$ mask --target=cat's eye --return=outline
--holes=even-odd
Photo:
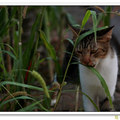
[[[98,51],[96,50],[92,50],[91,53],[92,54],[96,53]]]
[[[107,52],[105,50],[101,48],[102,49],[98,49],[100,53],[101,52]]]
[[[78,50],[77,53],[82,54],[82,51]]]
[[[106,52],[103,48],[102,51],[102,52]]]

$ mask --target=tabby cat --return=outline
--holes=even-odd
[[[116,53],[114,49],[111,45],[110,42],[112,37],[112,33],[113,27],[109,27],[105,29],[100,31],[97,31],[97,42],[95,42],[94,35],[94,33],[91,34],[87,36],[82,40],[80,42],[76,48],[75,49],[74,55],[71,62],[72,63],[76,61],[80,61],[82,63],[80,64],[71,64],[68,70],[66,80],[67,82],[72,81],[75,83],[76,81],[78,84],[79,80],[79,76],[80,77],[80,81],[82,92],[86,93],[98,106],[99,104],[100,109],[104,111],[105,110],[110,110],[109,103],[103,88],[99,80],[96,75],[89,70],[86,66],[94,67],[102,76],[105,80],[108,86],[109,92],[110,90],[110,94],[114,99],[115,85],[116,87],[118,68],[118,62]],[[95,107],[93,105],[87,97],[83,95],[83,100],[84,110],[87,111],[96,111]],[[66,53],[64,58],[63,69],[63,73],[64,73],[68,62],[70,57],[70,54]],[[72,27],[72,30],[74,34],[73,40],[74,42],[80,30]],[[72,44],[70,42],[67,48],[67,52],[71,52],[73,48]],[[80,33],[82,34],[88,31],[89,30],[85,30]]]

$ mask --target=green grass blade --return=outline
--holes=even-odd
[[[2,51],[0,54],[0,64],[1,62],[0,67],[2,68],[4,76],[7,72],[6,67],[5,68],[5,63]],[[0,50],[1,52],[1,48],[0,46]]]
[[[97,42],[97,34],[96,36],[97,28],[97,21],[96,12],[95,11],[91,11],[93,23],[93,28],[94,32],[95,42]]]
[[[6,33],[10,26],[11,21],[12,19],[15,15],[17,11],[17,7],[13,7],[13,9],[11,11],[11,15],[8,21],[6,21],[6,24],[4,21],[4,25],[2,22],[0,33],[0,37],[3,37]],[[3,13],[1,13],[0,11],[0,15],[2,19],[4,18],[3,14],[4,12],[6,15],[6,11],[2,11]],[[6,9],[4,8],[6,7],[2,8],[2,10]]]
[[[91,14],[91,11],[89,10],[88,9],[82,21],[81,29],[84,27],[89,18]]]
[[[15,97],[11,99],[4,101],[0,104],[0,108],[4,105],[10,102],[21,99],[26,99],[35,101],[36,100],[32,98],[27,96],[22,96],[18,97]]]
[[[107,85],[104,79],[96,69],[91,67],[88,67],[99,79],[101,83],[102,87],[103,87],[108,98],[111,106],[113,109],[112,99]]]
[[[33,106],[29,108],[27,108],[29,106],[23,108],[26,108],[25,110],[23,109],[16,111],[19,112],[28,112],[29,111],[30,112],[34,111],[34,113],[36,109],[40,109],[39,108],[38,106]]]
[[[44,110],[45,111],[49,111],[47,109],[42,106],[43,105],[39,103],[42,101],[38,101],[30,105],[28,105],[28,106],[23,108],[17,111],[20,112],[31,111],[34,106],[35,108],[36,104],[37,106],[40,105],[40,108]]]
[[[88,67],[99,79],[103,88],[104,88],[105,92],[108,97],[111,107],[113,108],[112,99],[107,85],[104,79],[96,69],[91,67]],[[79,62],[72,62],[74,63],[70,63],[73,64],[82,64]]]
[[[0,83],[0,87],[3,85],[8,85],[6,84],[13,85],[26,88],[36,90],[43,91],[43,89],[35,86],[25,84],[16,82],[4,81]]]
[[[104,14],[103,13],[99,13],[97,20],[97,27],[103,18]],[[104,26],[106,26],[105,24]]]
[[[94,102],[86,93],[82,92],[81,93],[87,97],[96,109],[99,113],[100,112],[99,108],[97,106]]]
[[[112,7],[111,6],[107,6],[105,11],[106,13],[106,15],[104,17],[104,26],[109,26],[110,24],[110,20]]]
[[[47,58],[43,58],[38,61],[38,65],[46,60],[51,60],[51,57],[45,57]]]
[[[73,40],[72,40],[68,38],[65,40],[68,40],[74,47],[74,43]]]
[[[15,55],[16,57],[17,55],[17,54],[13,47],[12,47],[8,44],[0,43],[2,45],[4,45],[10,48]]]
[[[30,60],[31,54],[33,54],[33,51],[32,50],[34,46],[34,41],[37,29],[39,29],[38,26],[39,28],[40,17],[41,19],[41,14],[39,13],[33,25],[31,30],[31,34],[29,40],[29,41],[26,47],[27,48],[23,55],[23,60],[24,68],[26,69],[28,65]]]
[[[40,37],[42,40],[48,51],[53,60],[57,61],[56,60],[56,56],[55,49],[53,47],[48,41],[46,37],[44,32],[41,30],[40,31]]]
[[[18,18],[19,22],[18,29],[18,39],[19,43],[18,50],[18,58],[19,60],[18,69],[22,69],[23,67],[23,58],[22,54],[23,56],[22,43],[22,25],[23,21],[22,12],[23,8],[21,5],[18,9],[18,15],[19,13]],[[23,75],[21,71],[18,71],[17,80],[19,82],[23,83],[24,79],[23,80]],[[18,91],[18,88],[17,89]]]
[[[84,33],[78,37],[77,42],[76,40],[76,45],[78,45],[80,41],[81,40],[85,38],[87,36],[93,33],[95,31],[93,29],[89,31]],[[107,26],[98,28],[97,27],[97,31],[99,31],[107,28]]]
[[[78,24],[74,24],[71,26],[78,28],[80,28],[80,25]]]
[[[50,56],[53,60],[55,64],[55,68],[58,76],[60,76],[62,74],[60,65],[57,57],[56,54],[54,47],[50,44],[45,35],[45,34],[41,29],[40,31],[40,37],[42,40],[45,46],[48,51]],[[58,82],[61,81],[61,78],[58,78]]]
[[[14,59],[16,60],[16,57],[12,52],[4,50],[1,50],[1,52],[7,53],[9,55]]]

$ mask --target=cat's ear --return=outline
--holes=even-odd
[[[109,42],[112,37],[112,31],[114,26],[110,27],[109,27],[103,30],[97,32],[98,40],[98,42]]]
[[[80,30],[79,28],[76,28],[70,25],[69,26],[69,27],[73,34],[73,37],[78,37],[78,34]]]

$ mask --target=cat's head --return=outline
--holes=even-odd
[[[110,48],[110,40],[112,36],[112,32],[113,26],[111,27],[109,27],[100,31],[97,31],[97,42],[95,42],[94,33],[91,34],[87,36],[84,39],[83,38],[75,49],[75,54],[80,62],[84,65],[94,67],[99,63],[100,59],[101,59],[105,58],[108,53],[108,52]],[[77,35],[79,32],[79,30],[75,29],[74,30],[74,36],[73,40],[75,40],[77,36]],[[82,34],[86,32],[90,30],[85,30],[80,33]]]

